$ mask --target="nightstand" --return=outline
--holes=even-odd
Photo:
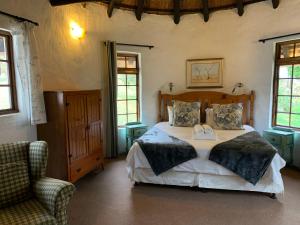
[[[294,139],[294,132],[292,131],[287,131],[271,129],[269,130],[265,130],[263,133],[264,138],[268,140],[272,145],[278,149],[278,152],[281,156],[287,163],[289,165],[291,165],[293,163],[293,159]]]
[[[147,131],[148,127],[141,123],[137,122],[135,123],[130,123],[126,124],[126,148],[128,152],[129,150],[129,149],[132,145],[134,140],[140,137]]]

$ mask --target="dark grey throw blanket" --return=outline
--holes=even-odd
[[[221,143],[215,146],[210,153],[209,160],[213,161],[221,165],[240,176],[254,185],[255,185],[265,173],[271,162],[273,158],[276,153],[276,149],[257,132],[253,131],[237,137],[233,139],[226,142]]]
[[[186,142],[172,136],[170,136],[166,133],[159,129],[154,127],[144,134],[143,136],[136,140],[146,157],[155,175],[158,175],[180,164],[197,157],[197,154],[193,146]]]

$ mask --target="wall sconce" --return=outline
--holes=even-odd
[[[242,88],[244,87],[244,84],[242,83],[236,83],[233,88],[232,93],[233,94],[241,94],[239,93],[241,89]]]
[[[175,86],[174,83],[170,82],[169,85],[169,91],[172,93],[174,86]]]
[[[70,29],[71,36],[75,39],[80,39],[84,37],[85,33],[84,29],[77,24],[78,23],[72,22],[70,23],[70,27],[71,31]]]

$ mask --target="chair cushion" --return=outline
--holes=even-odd
[[[4,164],[9,163],[20,161],[24,161],[28,162],[28,158],[29,144],[31,143],[27,142],[15,142],[17,143],[1,144],[0,147],[0,164]]]
[[[0,209],[0,217],[1,225],[35,225],[57,225],[56,219],[48,213],[46,209],[35,199],[32,199],[18,204],[14,206],[2,209]]]
[[[31,197],[30,188],[30,183],[27,163],[23,161],[12,163],[0,164],[0,208],[6,207],[20,202],[28,199]]]

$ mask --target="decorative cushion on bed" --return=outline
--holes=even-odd
[[[169,106],[167,107],[168,111],[168,115],[169,123],[172,127],[174,123],[173,110],[173,106]]]
[[[199,102],[191,102],[177,101],[177,100],[173,102],[173,115],[174,121],[173,119],[174,126],[181,127],[192,127],[195,125],[200,123],[200,111],[201,103]]]
[[[0,164],[0,208],[7,207],[23,201],[28,199],[31,197],[30,190],[30,183],[27,163],[24,161],[19,161],[17,162],[8,163],[4,164]]]
[[[223,105],[218,104],[214,104],[212,105],[213,109],[213,124],[208,124],[214,128],[214,129],[233,130],[238,130],[243,129],[243,119],[242,121],[243,113],[243,107],[241,103],[233,103],[231,104],[221,104]]]

